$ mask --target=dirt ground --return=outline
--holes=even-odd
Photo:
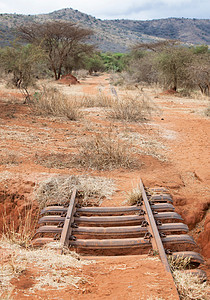
[[[117,190],[111,199],[104,200],[102,206],[122,206],[126,198],[126,193],[136,187],[140,177],[147,187],[162,186],[168,188],[173,198],[176,212],[180,213],[199,246],[199,251],[205,258],[206,262],[203,267],[209,275],[210,253],[210,216],[209,212],[210,198],[209,183],[210,179],[209,168],[210,152],[209,143],[210,139],[209,120],[203,113],[208,104],[208,100],[199,95],[193,99],[180,97],[162,92],[158,89],[145,88],[141,91],[135,90],[134,92],[145,93],[159,109],[150,122],[144,124],[136,123],[127,124],[117,121],[110,121],[106,116],[103,109],[99,108],[84,109],[85,114],[81,121],[70,121],[62,118],[35,116],[28,106],[24,105],[20,95],[15,91],[6,89],[1,83],[0,107],[0,215],[4,214],[5,209],[14,220],[18,219],[18,211],[30,200],[34,201],[33,189],[36,184],[49,177],[58,174],[73,175],[71,174],[102,176],[116,180]],[[52,290],[48,288],[31,296],[25,283],[36,275],[21,275],[15,285],[14,299],[122,299],[177,299],[173,285],[167,277],[159,260],[141,256],[128,256],[124,257],[108,257],[97,259],[95,263],[83,267],[82,274],[90,279],[80,290],[71,287],[63,290]],[[59,168],[47,167],[37,162],[37,157],[42,157],[54,153],[72,154],[72,149],[77,149],[77,141],[95,130],[108,131],[111,125],[120,133],[124,133],[144,135],[151,143],[156,145],[157,150],[154,154],[149,147],[140,155],[141,165],[140,169],[130,170],[120,169],[109,171],[97,171],[72,168]],[[67,95],[97,94],[102,89],[104,93],[111,94],[108,74],[89,77],[74,87],[54,84]],[[125,89],[116,88],[119,95],[128,93]],[[0,218],[0,230],[2,230],[4,219]]]

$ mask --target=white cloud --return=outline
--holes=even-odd
[[[46,13],[61,9],[70,7],[78,10],[82,12],[87,13],[99,18],[124,18],[145,19],[169,17],[175,16],[176,17],[186,17],[209,18],[210,4],[209,0],[152,0],[132,0],[128,1],[118,0],[58,0],[60,1],[52,0],[34,0],[29,2],[28,0],[0,0],[0,13],[18,13],[31,14]]]

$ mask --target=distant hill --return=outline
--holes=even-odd
[[[0,46],[8,45],[15,37],[15,29],[22,24],[26,24],[29,22],[44,22],[50,20],[65,20],[75,22],[85,27],[88,27],[94,30],[95,34],[92,38],[92,42],[97,44],[99,49],[103,51],[124,52],[128,51],[130,46],[134,45],[137,42],[153,42],[162,39],[178,39],[185,43],[198,44],[206,44],[210,45],[210,19],[195,19],[173,18],[146,21],[124,20],[102,20],[70,8],[66,8],[47,14],[32,15],[10,14],[0,14]]]

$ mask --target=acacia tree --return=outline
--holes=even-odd
[[[12,84],[21,90],[25,97],[25,103],[30,100],[30,96],[28,91],[28,87],[33,84],[37,76],[41,70],[43,65],[44,65],[45,55],[40,47],[35,46],[30,44],[28,45],[21,45],[13,44],[13,46],[1,49],[0,54],[0,65],[7,75],[8,73],[12,74]]]
[[[210,96],[210,55],[204,55],[200,57],[196,57],[193,62],[188,68],[189,78],[191,81],[191,85],[197,85],[200,89],[201,93],[207,96]]]
[[[77,70],[82,68],[85,69],[86,67],[86,61],[87,57],[91,57],[94,53],[95,46],[82,43],[80,43],[71,51],[71,55],[68,55],[67,59],[65,61],[63,66],[66,74],[73,72],[71,71],[73,70]]]
[[[62,21],[50,21],[45,23],[32,23],[25,26],[20,27],[18,31],[20,36],[23,40],[33,44],[40,45],[45,51],[48,57],[49,62],[54,74],[56,80],[60,79],[62,71],[62,68],[67,59],[75,50],[78,46],[87,41],[93,31],[83,28],[74,23]]]
[[[196,86],[197,85],[200,89],[201,93],[207,96],[210,96],[210,52],[207,45],[200,45],[192,48],[193,56],[193,60],[192,64],[188,67],[189,79],[191,80],[191,84],[192,86]]]
[[[99,53],[95,53],[91,56],[87,56],[86,59],[86,69],[88,69],[90,75],[94,72],[103,71],[105,70],[105,66],[101,56]]]
[[[157,57],[156,62],[157,60],[157,65],[160,72],[160,77],[164,82],[165,85],[168,86],[175,91],[176,91],[178,87],[183,87],[187,86],[188,76],[188,68],[191,63],[193,58],[192,53],[188,48],[182,47],[172,47],[174,48],[169,48],[161,52]]]

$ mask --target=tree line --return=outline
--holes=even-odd
[[[29,97],[28,88],[37,78],[41,78],[49,76],[54,76],[55,80],[59,80],[62,75],[69,74],[74,70],[85,69],[91,74],[98,71],[126,72],[132,79],[134,83],[144,83],[148,84],[159,83],[165,88],[169,88],[174,90],[183,89],[189,90],[199,88],[203,94],[210,96],[210,52],[207,45],[195,46],[186,46],[182,45],[177,41],[171,40],[145,44],[141,43],[137,44],[127,54],[119,53],[102,53],[96,50],[95,45],[91,44],[90,39],[93,33],[90,29],[86,29],[74,23],[62,21],[51,21],[44,23],[34,23],[19,27],[17,31],[17,40],[11,46],[0,49],[0,67],[6,74],[11,73],[12,83],[26,94],[26,99]]]

